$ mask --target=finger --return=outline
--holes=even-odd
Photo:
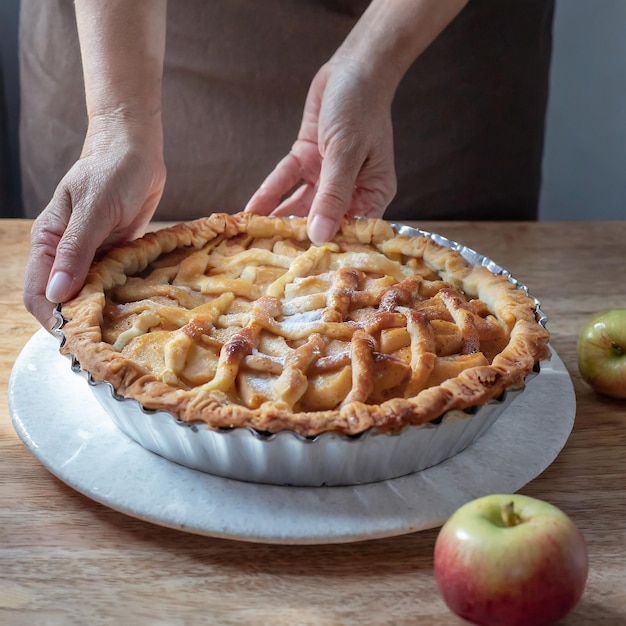
[[[313,199],[315,195],[316,187],[308,184],[303,184],[289,197],[284,200],[270,215],[278,217],[294,215],[295,216],[305,217],[308,215]]]
[[[336,233],[342,221],[350,206],[354,190],[355,182],[364,160],[356,155],[353,150],[345,149],[342,142],[338,141],[329,145],[322,162],[318,188],[312,203],[307,228],[309,237],[314,244],[320,245],[330,240]]]
[[[352,215],[380,218],[396,194],[397,188],[397,179],[393,155],[393,147],[391,143],[387,148],[371,152],[357,176],[348,213]]]
[[[359,187],[357,179],[357,185],[354,190],[349,209],[347,214],[376,218],[381,218],[384,214],[386,209],[396,193],[396,181],[394,174],[382,184],[371,187]]]
[[[285,195],[289,194],[301,183],[303,176],[302,168],[299,161],[293,153],[289,153],[277,165],[253,195],[244,209],[245,212],[263,215],[268,215],[278,207]]]

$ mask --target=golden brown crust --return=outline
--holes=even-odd
[[[314,248],[307,239],[305,219],[215,214],[209,217],[158,231],[112,251],[92,267],[84,288],[75,299],[63,306],[63,353],[74,356],[96,381],[109,381],[119,395],[136,399],[147,409],[165,409],[184,422],[205,422],[210,428],[247,426],[270,433],[288,429],[309,437],[329,430],[353,435],[374,427],[386,431],[431,421],[448,411],[482,405],[510,388],[522,386],[535,364],[548,356],[548,333],[536,320],[536,303],[505,277],[468,263],[461,254],[426,237],[400,235],[384,220],[347,217],[332,245]]]

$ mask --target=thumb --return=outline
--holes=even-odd
[[[110,226],[104,221],[95,217],[95,212],[83,210],[77,205],[71,212],[69,221],[65,230],[57,242],[54,259],[49,274],[45,293],[48,300],[54,303],[64,302],[76,295],[84,283],[92,262],[98,249],[109,234]]]
[[[341,149],[340,142],[330,144],[322,161],[318,186],[309,214],[307,230],[310,239],[316,245],[320,245],[330,240],[336,234],[345,215],[349,210],[354,190],[355,182],[363,162],[353,151]]]
[[[51,330],[55,325],[52,302],[46,298],[46,292],[57,251],[58,244],[65,232],[70,213],[70,203],[63,193],[56,193],[52,200],[36,219],[31,230],[31,244],[29,257],[25,270],[23,290],[23,300],[25,306],[41,324],[46,329]],[[54,302],[61,301],[55,297]]]

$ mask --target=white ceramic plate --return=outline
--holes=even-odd
[[[558,354],[542,364],[541,373],[530,381],[527,388],[483,436],[464,451],[441,464],[415,474],[383,482],[347,487],[288,487],[254,484],[213,476],[175,464],[139,446],[114,425],[94,397],[85,379],[71,371],[69,360],[58,353],[58,341],[41,329],[31,338],[15,362],[9,385],[9,406],[16,431],[35,457],[54,475],[84,495],[115,510],[143,520],[197,534],[266,543],[299,544],[338,543],[393,536],[440,526],[455,509],[469,500],[490,493],[511,493],[520,489],[552,463],[569,437],[575,419],[575,397],[571,380]]]

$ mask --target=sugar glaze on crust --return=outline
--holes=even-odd
[[[548,331],[537,320],[537,303],[505,276],[471,264],[458,252],[427,237],[402,235],[384,220],[346,217],[337,236],[328,245],[315,247],[308,241],[304,218],[273,218],[243,214],[217,214],[164,229],[112,250],[92,266],[85,285],[75,299],[63,305],[62,352],[75,358],[96,382],[110,382],[118,395],[135,399],[146,409],[162,409],[184,422],[204,422],[210,429],[250,427],[261,432],[293,431],[307,437],[330,431],[353,435],[375,428],[384,432],[433,421],[450,410],[482,406],[508,389],[523,387],[526,376],[548,355]]]

